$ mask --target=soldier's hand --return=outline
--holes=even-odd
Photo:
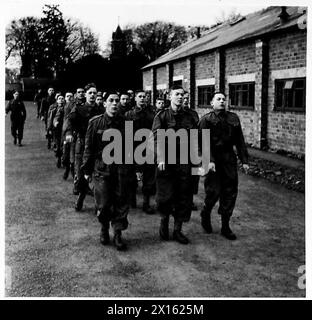
[[[84,175],[85,178],[88,183],[89,183],[93,180],[92,179],[91,175]]]
[[[215,167],[215,163],[214,162],[210,162],[208,165],[208,172],[211,171],[215,172],[216,171]]]
[[[59,122],[57,121],[54,122],[54,127],[57,127]]]
[[[243,166],[243,169],[245,173],[248,173],[249,167],[249,166],[250,165],[246,164],[241,165]]]
[[[68,142],[69,143],[73,142],[73,136],[71,135],[67,135],[65,139],[67,143]]]
[[[158,167],[158,168],[160,171],[164,171],[165,169],[165,163],[163,162],[159,162]]]
[[[140,172],[136,172],[136,175],[137,181],[141,181],[142,179],[142,173]]]
[[[204,167],[200,167],[199,169],[198,167],[198,175],[203,176],[207,174],[207,171],[206,173]]]
[[[42,115],[41,120],[42,121],[44,121],[44,117]]]

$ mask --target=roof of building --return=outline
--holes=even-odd
[[[289,16],[287,20],[282,22],[280,16],[282,6],[272,6],[265,9],[247,15],[239,18],[235,21],[225,23],[203,33],[200,38],[193,39],[170,51],[142,68],[145,69],[190,56],[221,47],[229,44],[276,31],[292,27],[298,24],[298,18],[301,16],[306,15],[306,8],[302,7],[287,7],[287,12]]]

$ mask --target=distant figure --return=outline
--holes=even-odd
[[[40,109],[42,100],[44,97],[42,91],[42,90],[40,87],[34,97],[34,104],[38,105],[37,106],[37,118],[41,117],[40,116]]]
[[[133,90],[127,90],[127,92],[129,96],[129,101],[130,107],[131,109],[135,107],[136,104],[135,99],[135,95]]]
[[[10,117],[11,121],[11,133],[14,139],[13,142],[15,146],[17,143],[17,138],[18,140],[18,146],[22,146],[23,133],[25,120],[26,120],[26,109],[24,103],[20,100],[18,91],[14,91],[13,94],[13,99],[9,101],[9,102],[6,108],[6,114],[11,113]]]
[[[97,109],[96,113],[99,114],[104,114],[105,110],[105,108],[103,102],[103,98],[102,93],[99,93],[98,91],[95,102],[96,106],[94,107]]]

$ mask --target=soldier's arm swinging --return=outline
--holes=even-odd
[[[239,158],[242,163],[243,167],[243,168],[246,172],[249,168],[248,163],[248,153],[244,138],[241,125],[239,120],[239,125],[237,128],[235,143],[236,148],[238,155]]]

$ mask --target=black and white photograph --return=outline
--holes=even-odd
[[[5,102],[1,116],[3,132],[1,205],[3,212],[3,293],[5,298],[85,298],[178,299],[181,305],[173,313],[183,311],[183,299],[251,299],[307,298],[306,273],[308,222],[306,163],[306,107],[309,95],[308,62],[308,4],[291,2],[251,1],[134,1],[14,0],[1,4],[5,78],[2,91]],[[107,314],[139,316],[140,309],[127,310],[115,305]],[[185,314],[200,315],[205,309],[190,305]]]

